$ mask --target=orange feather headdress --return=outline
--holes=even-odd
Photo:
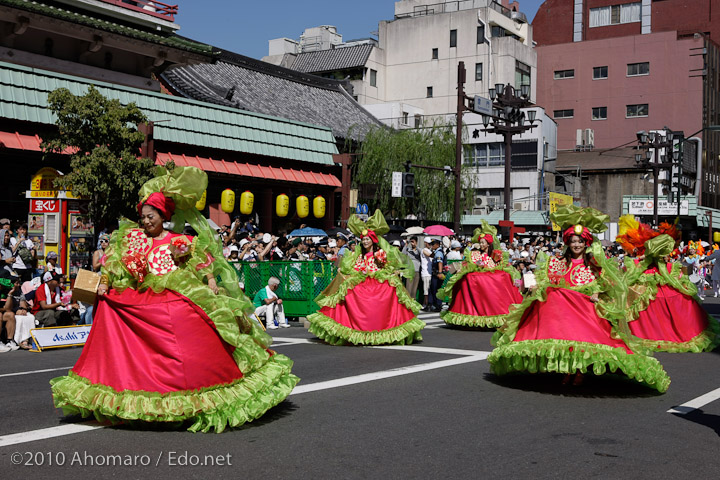
[[[638,256],[644,254],[645,248],[645,242],[662,234],[667,234],[677,241],[681,238],[681,234],[675,225],[666,222],[662,222],[657,230],[654,229],[649,225],[638,222],[632,215],[625,215],[619,218],[619,233],[615,240],[630,255]]]

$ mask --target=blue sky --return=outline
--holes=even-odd
[[[298,39],[305,28],[322,25],[335,25],[344,40],[370,37],[372,32],[377,30],[379,20],[392,20],[394,13],[394,0],[362,0],[357,2],[348,0],[187,0],[167,3],[177,3],[180,9],[175,21],[181,26],[178,34],[250,57],[259,58],[267,54],[268,40],[280,37]],[[519,0],[520,9],[531,21],[543,0]]]

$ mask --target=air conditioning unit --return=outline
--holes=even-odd
[[[486,208],[473,208],[471,212],[472,212],[472,215],[484,215],[488,213]]]
[[[513,210],[519,211],[517,210],[523,210],[523,203],[521,202],[515,202],[517,203],[513,203]]]
[[[488,206],[487,197],[485,196],[480,195],[476,195],[474,198],[474,208],[485,208]]]
[[[583,143],[583,130],[581,129],[577,129],[576,132],[576,148],[578,149],[582,149]]]
[[[583,145],[587,148],[593,148],[594,146],[594,129],[585,129],[583,132]]]

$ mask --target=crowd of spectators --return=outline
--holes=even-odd
[[[33,243],[27,237],[27,225],[19,224],[13,229],[7,219],[0,219],[0,252],[2,263],[0,271],[0,353],[20,349],[29,349],[29,329],[38,326],[66,325],[92,323],[92,306],[71,302],[62,271],[57,264],[57,255],[54,251],[40,259]],[[298,237],[289,236],[287,231],[280,231],[275,234],[262,231],[252,218],[243,222],[237,216],[230,225],[222,225],[217,231],[226,258],[241,273],[243,262],[287,261],[291,262],[325,260],[338,265],[343,256],[357,247],[359,241],[347,232],[339,231],[330,236]],[[388,241],[406,254],[414,266],[415,276],[406,283],[407,291],[422,304],[424,311],[440,312],[444,304],[439,292],[447,277],[458,270],[466,250],[474,248],[469,237],[400,236],[396,234]],[[704,298],[708,288],[716,298],[720,293],[720,268],[712,268],[720,256],[720,250],[691,243],[690,245],[680,244],[672,260],[682,262],[683,270],[697,286],[699,297]],[[507,252],[511,266],[521,274],[516,286],[524,291],[523,279],[533,276],[540,253],[562,257],[564,247],[557,237],[527,235],[509,242],[500,241],[500,249]],[[92,259],[92,270],[100,270],[100,259],[110,237],[104,233],[98,240],[99,246]],[[618,244],[603,245],[607,257],[615,258],[621,267],[626,256]]]
[[[43,258],[39,256],[35,244],[27,236],[28,228],[26,224],[18,224],[13,227],[8,219],[0,219],[0,258],[2,265],[0,272],[0,353],[32,349],[30,330],[37,327],[75,325],[91,321],[87,305],[71,302],[72,293],[66,286],[66,280],[61,269],[57,264],[58,256],[56,252],[50,252]]]

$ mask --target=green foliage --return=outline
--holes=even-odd
[[[116,99],[108,99],[92,86],[84,96],[76,96],[63,87],[50,93],[48,98],[49,108],[57,117],[58,132],[43,141],[42,147],[46,153],[60,153],[68,149],[75,152],[71,155],[71,172],[55,180],[55,186],[90,199],[90,215],[98,226],[109,225],[122,216],[132,218],[137,215],[135,209],[141,185],[150,178],[153,161],[147,158],[138,158],[140,147],[146,136],[137,129],[138,124],[147,123],[147,118],[133,102],[125,106]]]
[[[447,175],[444,171],[415,168],[410,171],[415,174],[416,190],[414,199],[391,197],[392,172],[396,171],[405,172],[405,162],[420,165],[439,167],[449,166],[454,169],[455,161],[456,138],[454,125],[436,125],[419,129],[395,130],[382,127],[373,129],[366,135],[361,148],[361,154],[354,173],[354,183],[359,184],[376,184],[378,188],[374,199],[362,199],[372,205],[372,209],[378,208],[384,212],[392,212],[394,217],[404,217],[409,214],[420,215],[428,219],[440,221],[452,221],[454,214],[455,188],[455,175]],[[468,175],[461,174],[463,194],[461,208],[466,209],[472,196],[469,191]]]

